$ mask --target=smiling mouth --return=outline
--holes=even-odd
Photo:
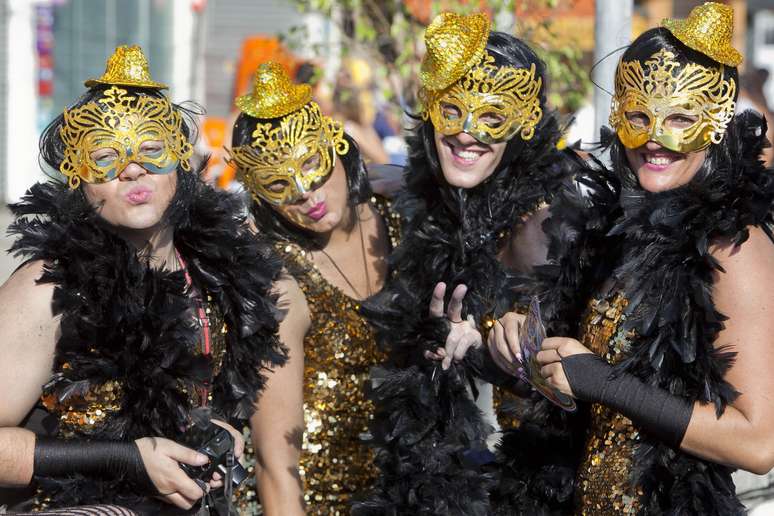
[[[449,149],[455,161],[456,162],[463,165],[471,165],[475,163],[485,154],[490,151],[479,149],[474,149],[456,145],[447,141],[445,143]]]
[[[642,153],[642,158],[647,168],[657,170],[662,170],[667,168],[674,163],[685,158],[683,155],[675,153],[670,153],[662,151],[658,151],[656,152],[646,152]]]

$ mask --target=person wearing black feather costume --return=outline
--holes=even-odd
[[[734,467],[764,474],[774,467],[774,406],[771,402],[774,322],[774,249],[771,233],[774,179],[761,163],[761,151],[767,146],[765,121],[753,111],[734,115],[740,54],[730,45],[734,11],[728,6],[709,2],[693,10],[686,20],[664,20],[662,27],[646,31],[629,46],[618,65],[610,121],[616,133],[610,146],[614,175],[587,183],[585,198],[569,189],[555,199],[546,228],[551,240],[549,257],[552,267],[541,271],[543,304],[552,334],[580,336],[547,338],[537,356],[543,376],[556,388],[578,399],[586,421],[573,428],[542,405],[527,415],[520,430],[506,434],[500,447],[510,479],[510,513],[728,515],[746,512],[736,496],[731,476]],[[552,443],[562,443],[563,456],[557,456]]]
[[[264,514],[272,516],[347,514],[352,495],[371,486],[376,475],[372,452],[359,437],[367,432],[374,409],[364,393],[370,369],[385,358],[376,347],[372,330],[357,309],[362,300],[383,287],[386,271],[386,256],[399,237],[398,221],[385,198],[373,195],[357,145],[343,130],[342,124],[322,114],[307,85],[293,84],[280,64],[268,62],[258,67],[252,92],[236,99],[241,112],[235,123],[231,156],[238,178],[252,197],[251,210],[257,232],[267,237],[284,260],[287,274],[278,284],[279,300],[293,325],[281,327],[280,337],[289,354],[288,364],[272,376],[257,410],[274,416],[253,428],[258,489]]]
[[[218,514],[229,514],[230,475],[193,480],[180,468],[182,463],[196,469],[208,462],[208,457],[194,450],[205,443],[188,441],[195,422],[197,431],[214,423],[229,430],[237,457],[245,444],[234,427],[254,417],[256,400],[265,380],[262,370],[282,364],[286,355],[277,337],[279,313],[270,290],[282,267],[270,247],[253,237],[241,213],[242,199],[207,187],[191,167],[193,119],[160,91],[167,86],[152,80],[140,47],[119,47],[109,60],[103,77],[85,82],[89,90],[50,124],[41,138],[42,159],[66,178],[37,184],[12,209],[17,218],[9,230],[18,236],[11,250],[27,260],[0,289],[0,327],[4,336],[0,383],[0,484],[30,487],[31,498],[12,508],[41,510],[90,505],[89,514],[186,514],[196,505]]]
[[[391,276],[386,289],[364,304],[364,311],[377,331],[377,340],[389,354],[388,364],[373,375],[376,415],[372,431],[381,475],[375,489],[355,504],[353,514],[425,514],[478,515],[490,513],[489,491],[495,479],[486,465],[492,458],[486,442],[493,428],[490,407],[486,419],[472,395],[492,387],[474,382],[484,363],[460,360],[467,350],[483,343],[477,327],[490,325],[514,307],[515,272],[527,274],[545,258],[545,244],[540,227],[547,203],[561,184],[583,165],[572,152],[556,150],[561,136],[556,115],[545,106],[545,66],[526,44],[510,35],[491,31],[486,14],[462,16],[446,12],[435,19],[425,33],[427,52],[420,71],[422,115],[409,140],[410,160],[405,176],[406,185],[396,202],[405,221],[402,243],[390,257]],[[454,287],[448,296],[446,285]]]

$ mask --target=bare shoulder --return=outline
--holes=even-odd
[[[711,254],[718,262],[725,272],[717,275],[716,283],[717,287],[727,283],[753,288],[770,287],[774,286],[769,282],[774,281],[774,244],[762,229],[758,227],[751,227],[749,231],[749,238],[740,245],[735,245],[731,242],[725,241],[719,241],[714,243],[711,249]]]
[[[288,324],[299,325],[303,327],[305,333],[311,322],[311,317],[306,297],[295,278],[294,278],[284,270],[279,279],[275,282],[273,290],[278,296],[277,305],[284,316],[283,323],[283,327]]]
[[[26,263],[14,272],[0,288],[0,318],[16,313],[23,313],[28,318],[38,321],[44,319],[53,319],[51,307],[54,285],[49,283],[37,283],[44,271],[44,262],[40,260]]]
[[[774,310],[774,245],[763,230],[752,226],[748,240],[740,245],[734,245],[730,242],[717,242],[712,246],[711,253],[722,268],[714,276],[713,295],[714,301],[719,311],[732,319],[769,327],[769,321]],[[732,320],[725,325],[730,326]]]

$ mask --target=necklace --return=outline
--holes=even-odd
[[[371,286],[370,278],[367,261],[363,230],[359,214],[357,214],[357,221],[360,239],[362,257],[367,287],[367,297],[369,297],[373,294]],[[365,299],[362,295],[335,261],[324,249],[320,249],[344,280],[356,295],[358,299]]]

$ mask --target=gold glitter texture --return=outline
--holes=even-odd
[[[458,80],[482,59],[490,30],[490,22],[485,13],[476,13],[464,16],[449,12],[445,12],[438,15],[427,28],[424,35],[426,52],[421,65],[419,77],[423,89],[434,91],[443,90]]]
[[[264,200],[276,205],[292,202],[328,177],[334,168],[336,155],[345,155],[349,150],[349,142],[345,139],[342,125],[321,114],[319,106],[314,102],[308,102],[299,109],[283,117],[275,127],[270,123],[258,122],[250,145],[235,147],[229,151],[230,161],[237,170],[237,176],[256,201]]]
[[[670,31],[677,39],[690,48],[702,53],[719,63],[734,67],[738,66],[743,60],[742,56],[732,45],[734,9],[727,5],[714,2],[706,2],[702,5],[695,7],[689,14],[688,18],[684,20],[676,19],[666,19],[662,20],[662,26]]]
[[[311,87],[306,84],[294,84],[290,79],[281,64],[271,62],[260,64],[255,76],[252,90],[249,94],[238,97],[235,102],[237,107],[243,112],[255,118],[266,119],[276,118],[298,110],[312,100]]]
[[[300,473],[305,485],[304,497],[309,515],[345,515],[350,513],[349,505],[353,495],[367,491],[376,477],[377,471],[373,461],[373,451],[360,441],[368,432],[373,413],[372,403],[366,398],[365,389],[371,368],[384,360],[384,355],[377,349],[370,325],[358,313],[359,303],[328,282],[308,259],[306,251],[294,244],[279,243],[276,248],[284,258],[306,297],[311,317],[311,327],[304,340],[304,422],[305,426],[300,463]],[[397,244],[397,217],[391,215],[385,202],[375,198],[375,205],[387,224],[391,242]]]
[[[675,55],[662,48],[645,61],[645,67],[637,60],[620,62],[616,71],[615,90],[611,108],[610,122],[624,145],[629,149],[637,148],[652,140],[673,151],[685,153],[696,151],[721,142],[727,127],[734,115],[736,87],[735,80],[723,80],[724,67],[708,68],[696,63],[689,63],[683,66],[675,60]],[[668,121],[673,115],[697,119],[695,123],[683,128],[673,127]],[[630,118],[630,114],[644,114],[648,121],[639,121],[643,117]]]
[[[193,154],[192,146],[182,131],[183,119],[166,97],[132,96],[124,89],[114,86],[104,92],[102,98],[63,112],[64,122],[60,129],[60,135],[64,144],[64,158],[60,166],[60,172],[67,177],[71,188],[77,188],[81,182],[98,183],[111,180],[131,162],[148,165],[163,170],[180,161],[184,170],[191,170],[188,160]],[[118,157],[106,163],[96,161],[90,156],[93,151],[107,148],[113,149]],[[142,151],[142,145],[150,141],[161,141],[164,145],[160,152],[149,154]]]
[[[90,88],[99,84],[128,86],[141,88],[166,89],[167,85],[153,81],[149,71],[148,62],[140,46],[118,46],[107,62],[104,74],[99,78],[85,81],[85,86]]]
[[[629,419],[596,402],[591,408],[591,420],[583,459],[578,472],[576,497],[578,514],[585,516],[599,516],[613,514],[635,515],[639,509],[642,491],[638,486],[632,485],[630,477],[634,447],[640,436]],[[619,362],[627,351],[633,336],[622,329],[622,322],[626,319],[623,314],[628,302],[619,292],[605,298],[591,300],[584,317],[581,341],[585,346],[612,364]]]

